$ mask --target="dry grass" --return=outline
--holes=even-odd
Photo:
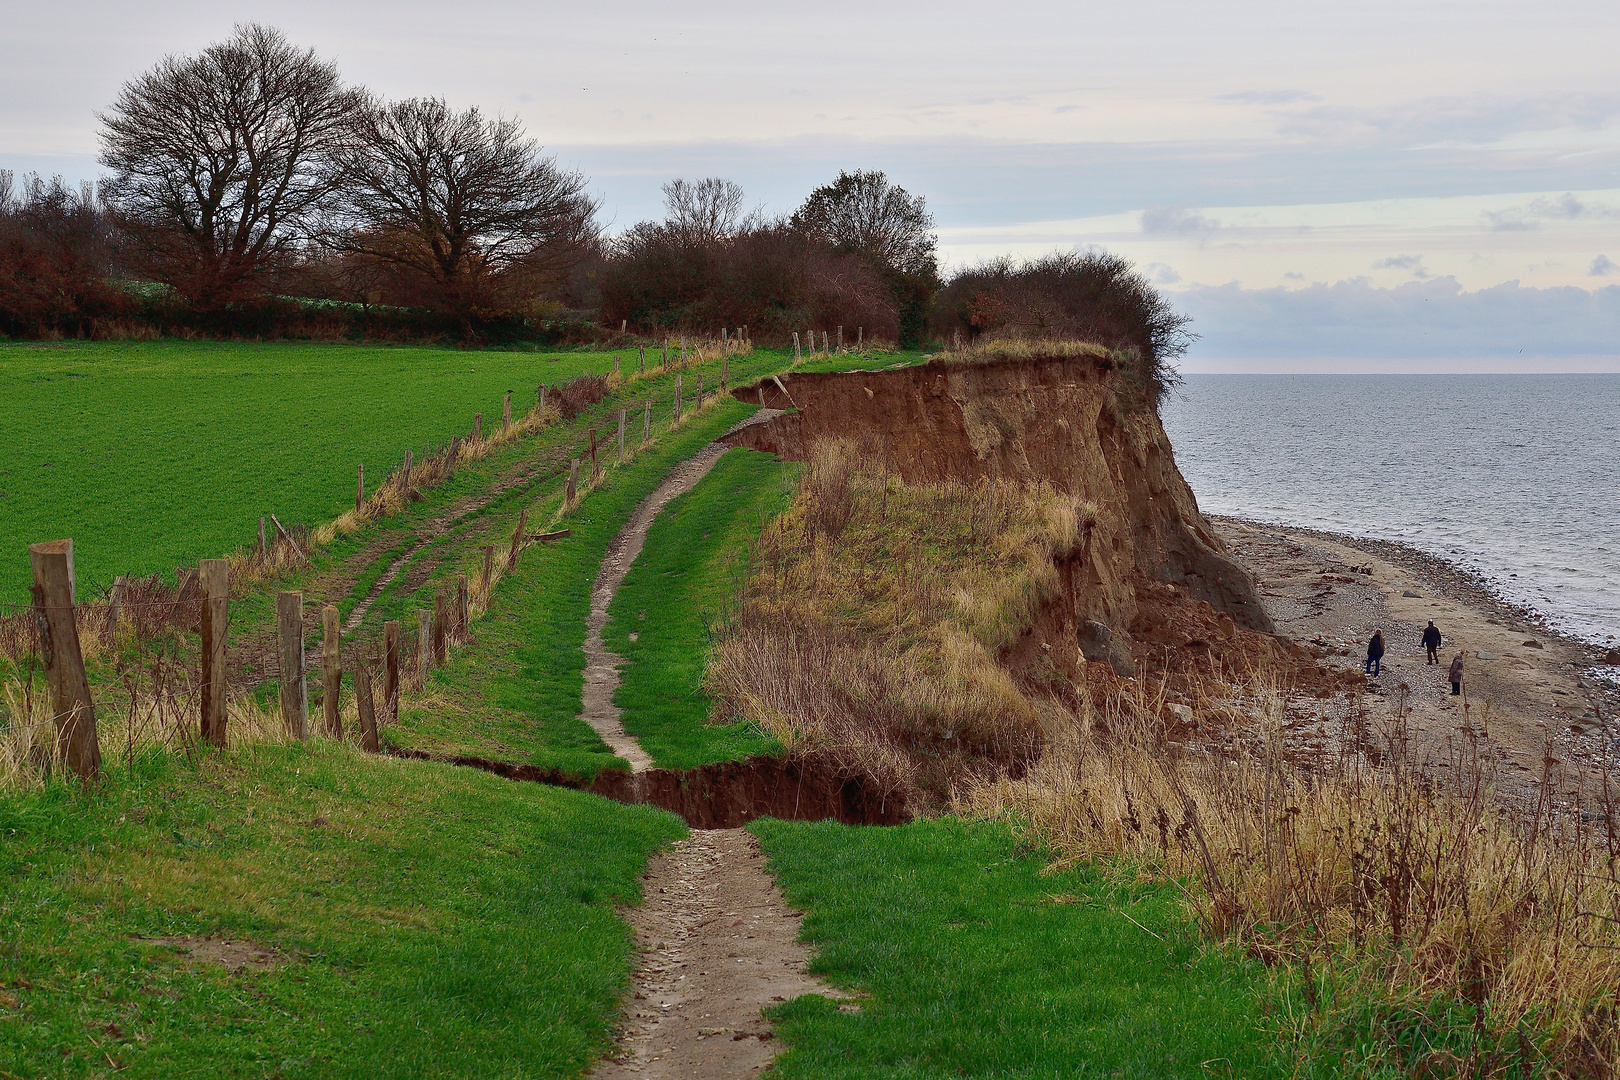
[[[1048,488],[995,483],[909,486],[864,464],[851,443],[831,443],[816,448],[793,506],[765,530],[754,552],[756,569],[716,648],[707,683],[721,719],[749,719],[798,752],[813,752],[880,781],[888,791],[925,801],[946,798],[951,784],[976,771],[1018,770],[1034,759],[1062,715],[1054,700],[1022,691],[996,657],[1061,589],[1053,561],[1077,548],[1088,509]]]

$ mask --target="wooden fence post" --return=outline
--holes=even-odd
[[[793,339],[795,363],[799,363],[802,358],[800,336],[799,332],[793,332]]]
[[[667,368],[669,360],[669,339],[666,337],[663,342],[662,349],[662,353],[660,365],[661,369]]]
[[[503,402],[502,425],[503,429],[511,426],[511,392],[507,391],[504,395]]]
[[[618,456],[619,465],[622,465],[624,461],[624,440],[626,420],[626,410],[622,408],[618,412],[617,438]]]
[[[108,603],[109,607],[107,622],[109,632],[116,634],[119,623],[123,598],[128,580],[126,576],[117,576],[112,587],[109,591]]]
[[[651,402],[649,398],[644,404],[643,430],[642,445],[646,445],[650,440],[650,424]]]
[[[479,591],[486,599],[486,606],[491,588],[493,572],[493,565],[495,545],[482,545],[481,549],[484,556],[481,574]]]
[[[323,714],[327,736],[336,739],[342,739],[342,730],[340,710],[341,680],[341,669],[339,653],[340,635],[338,611],[334,605],[329,604],[322,607],[323,642],[322,653]]]
[[[384,646],[383,698],[385,712],[390,720],[397,720],[400,685],[400,623],[396,620],[385,622],[383,638]]]
[[[613,357],[613,375],[616,380],[621,379],[620,362],[620,358],[616,353]]]
[[[277,610],[279,637],[280,684],[279,694],[282,717],[289,733],[299,740],[307,739],[308,704],[304,665],[304,640],[302,618],[302,592],[290,591],[277,594]]]
[[[840,323],[837,327],[836,342],[837,346],[837,350],[841,353],[844,347],[843,338],[843,327]]]
[[[573,505],[577,497],[578,463],[577,457],[570,460],[570,470],[565,493],[565,506]]]
[[[645,361],[646,349],[644,344],[639,346],[638,373],[645,375]]]
[[[726,327],[722,326],[720,337],[723,347],[727,340],[727,335],[728,331]]]
[[[364,479],[364,466],[361,462],[357,467],[357,487],[355,507],[356,513],[360,513],[363,507],[364,501],[365,484]]]
[[[589,428],[589,449],[591,468],[590,481],[594,484],[599,482],[601,474],[598,461],[597,446],[597,428]]]
[[[446,595],[443,589],[436,591],[434,598],[434,615],[432,633],[433,662],[437,665],[446,664],[448,657],[448,639],[450,631],[450,617]]]
[[[226,634],[228,623],[229,579],[229,562],[222,559],[200,560],[199,567],[204,593],[200,626],[201,678],[201,738],[219,748],[226,747]]]
[[[545,408],[545,401],[546,389],[543,383],[537,386],[537,396],[536,415],[539,420],[543,421],[543,416]]]
[[[627,319],[621,319],[621,328],[620,332],[621,336],[625,334],[627,327]]]
[[[371,677],[369,668],[362,658],[357,665],[355,673],[355,687],[358,717],[361,729],[362,747],[366,752],[375,753],[379,752],[379,746]]]
[[[516,561],[519,554],[526,529],[527,517],[527,507],[521,510],[518,525],[513,535],[509,552],[508,567],[509,572],[515,569]],[[577,470],[577,458],[574,464]],[[571,477],[570,488],[573,484]]]
[[[759,403],[762,409],[766,406],[765,388],[762,382],[758,387]]]
[[[468,580],[466,574],[457,574],[457,585],[455,619],[455,633],[457,640],[464,642],[468,639]]]
[[[432,614],[427,608],[419,608],[417,612],[418,630],[418,686],[425,689],[427,676],[432,666]]]
[[[101,758],[94,710],[84,666],[74,608],[73,540],[67,539],[30,545],[29,552],[33,578],[32,593],[36,625],[56,722],[56,748],[70,769],[83,779],[93,780],[99,777]]]
[[[413,466],[413,451],[408,448],[405,454],[401,483],[401,492],[408,497],[410,490],[412,466]]]
[[[825,331],[822,332],[822,353],[826,355],[830,354],[830,345],[828,333]]]
[[[684,334],[680,339],[680,362],[683,368],[687,360],[687,343]]]
[[[482,437],[481,433],[482,413],[475,413],[475,419],[473,431],[473,437],[474,441],[479,441]]]

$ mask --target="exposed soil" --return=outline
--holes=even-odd
[[[810,950],[797,941],[801,915],[789,908],[764,867],[764,855],[756,839],[740,829],[695,832],[652,860],[643,879],[644,904],[625,913],[636,933],[640,954],[618,1049],[590,1074],[598,1080],[738,1078],[757,1075],[770,1065],[780,1047],[761,1009],[808,993],[837,998],[837,992],[804,973]]]
[[[284,965],[287,960],[275,951],[250,941],[200,937],[186,935],[139,938],[142,943],[172,947],[185,954],[190,960],[235,971],[272,971]]]
[[[1596,657],[1590,646],[1558,637],[1448,564],[1397,545],[1223,518],[1216,521],[1232,551],[1261,581],[1262,599],[1282,633],[1312,647],[1324,665],[1363,683],[1375,699],[1394,700],[1406,686],[1420,744],[1439,746],[1464,723],[1488,727],[1490,756],[1499,764],[1499,792],[1511,802],[1536,798],[1547,755],[1573,768],[1555,793],[1566,797],[1575,786],[1594,783],[1605,751],[1612,756],[1619,747],[1605,741],[1600,715],[1610,715],[1602,685],[1583,674]],[[1366,643],[1375,629],[1382,629],[1387,650],[1377,679],[1364,675]],[[1428,664],[1419,637],[1431,618],[1444,635],[1439,664]],[[1452,697],[1446,672],[1457,654],[1464,654],[1464,695]]]

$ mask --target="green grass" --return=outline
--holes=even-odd
[[[394,745],[444,754],[472,754],[559,768],[585,778],[619,761],[579,716],[583,683],[585,622],[592,583],[608,546],[633,513],[677,463],[689,457],[754,409],[727,399],[687,420],[620,468],[605,470],[603,482],[560,524],[572,530],[572,536],[558,543],[532,546],[524,552],[516,571],[501,578],[491,609],[473,625],[474,643],[453,653],[450,663],[432,673],[429,694],[403,707],[400,722],[387,731]]]
[[[609,1044],[634,945],[615,905],[635,902],[646,854],[685,831],[674,816],[554,788],[513,783],[472,770],[370,757],[323,741],[295,747],[262,746],[204,758],[195,766],[157,754],[138,762],[134,784],[120,767],[86,794],[63,789],[0,797],[0,1076],[268,1077],[283,1078],[547,1077],[580,1075]],[[233,971],[199,962],[154,937],[216,937],[269,947],[284,961],[276,971]]]
[[[751,827],[765,846],[771,869],[790,900],[807,912],[803,933],[819,952],[811,968],[863,1001],[859,1012],[845,1013],[823,997],[803,996],[774,1010],[788,1051],[777,1063],[782,1078],[1125,1077],[1287,1076],[1272,1065],[1274,1041],[1261,1027],[1266,1001],[1263,978],[1250,966],[1188,944],[1171,887],[1112,886],[1087,869],[1045,875],[1048,859],[1018,849],[1005,827],[946,818],[887,828],[760,821]]]
[[[651,526],[645,547],[616,594],[603,635],[608,647],[626,659],[615,701],[622,709],[622,723],[662,768],[684,768],[778,751],[780,745],[747,722],[709,725],[709,701],[702,689],[712,630],[746,574],[749,546],[765,524],[786,508],[800,467],[754,451],[735,448],[723,455],[710,473],[692,491],[670,502]]]
[[[151,573],[227,553],[253,540],[258,518],[275,512],[284,523],[316,524],[352,505],[356,464],[363,463],[371,486],[399,463],[404,453],[470,430],[477,411],[487,426],[499,423],[503,393],[511,390],[515,415],[530,409],[538,383],[555,384],[585,370],[611,371],[610,354],[577,352],[556,354],[290,343],[149,342],[123,343],[0,344],[0,383],[7,391],[0,419],[0,552],[0,601],[25,602],[28,581],[27,544],[71,535],[81,590],[105,586],[117,575]]]

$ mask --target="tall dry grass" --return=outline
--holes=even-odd
[[[947,799],[951,785],[972,773],[1022,768],[1034,759],[1062,716],[1048,697],[1026,695],[996,657],[1062,589],[1053,561],[1078,549],[1089,509],[1047,487],[1023,488],[1000,482],[906,486],[865,459],[851,442],[834,442],[816,447],[792,507],[765,529],[754,550],[755,572],[723,628],[709,668],[707,685],[720,718],[752,720],[795,751],[816,753],[848,771],[866,774],[897,795],[924,802]]]

